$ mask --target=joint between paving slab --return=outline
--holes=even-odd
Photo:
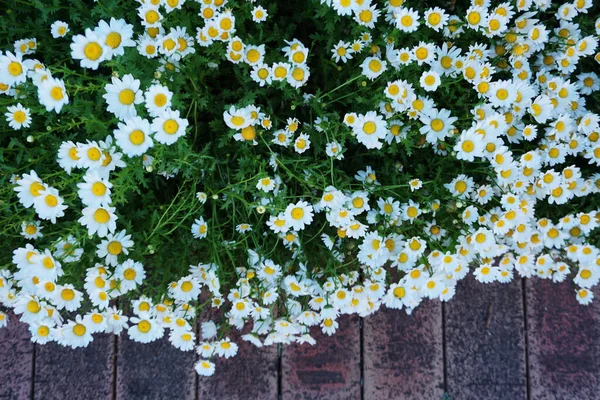
[[[526,389],[527,400],[531,400],[530,372],[529,357],[529,341],[528,326],[527,303],[527,297],[526,288],[527,290],[526,279],[528,278],[521,278],[522,292],[523,319],[524,336],[525,358]]]
[[[360,396],[361,400],[365,400],[364,385],[364,347],[364,319],[361,317],[359,320],[360,347]]]
[[[118,348],[119,336],[113,335],[114,339],[113,344],[113,348],[112,379],[111,396],[112,400],[117,400],[117,379],[118,371],[117,367],[118,355]]]
[[[278,358],[277,361],[278,365],[277,366],[278,373],[277,378],[277,396],[278,400],[282,400],[282,351],[283,347],[281,343],[277,345]]]
[[[443,373],[443,389],[446,394],[448,392],[447,377],[447,361],[446,344],[447,346],[446,339],[446,303],[441,301],[441,311],[442,317],[441,315],[442,331],[442,351]]]
[[[31,380],[31,384],[30,399],[32,400],[34,399],[35,387],[35,382],[36,362],[36,354],[37,344],[33,343],[32,344],[33,349],[32,354],[32,365]]]

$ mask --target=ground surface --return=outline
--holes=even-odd
[[[541,281],[516,281],[506,285],[482,285],[468,279],[460,284],[456,297],[450,303],[426,302],[409,317],[403,312],[383,310],[368,319],[342,318],[339,333],[332,337],[325,337],[315,332],[318,346],[298,345],[261,349],[242,343],[238,357],[218,363],[217,374],[211,378],[197,378],[193,368],[196,355],[175,350],[166,339],[147,345],[133,343],[125,337],[101,336],[84,350],[69,350],[55,345],[35,346],[30,343],[27,330],[21,324],[13,323],[0,331],[0,399],[82,399],[86,400],[155,399],[199,400],[208,399],[383,399],[526,400],[573,399],[584,400],[600,398],[600,298],[586,308],[576,303],[572,286]]]

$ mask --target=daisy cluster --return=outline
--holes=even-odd
[[[153,141],[169,146],[186,133],[188,121],[180,116],[179,111],[170,109],[172,94],[166,86],[154,83],[144,91],[140,89],[140,81],[128,74],[121,79],[114,76],[103,88],[107,109],[119,122],[115,130],[104,141],[64,142],[59,146],[56,161],[67,175],[78,169],[86,170],[78,184],[77,196],[83,207],[78,221],[90,237],[100,237],[95,253],[101,263],[87,269],[82,292],[70,284],[58,283],[64,274],[63,265],[80,262],[84,251],[79,240],[71,235],[54,243],[51,248],[38,249],[30,244],[14,250],[12,261],[17,270],[14,274],[4,269],[0,272],[0,288],[2,304],[13,308],[23,322],[28,323],[34,343],[46,343],[51,340],[70,347],[87,346],[93,339],[92,333],[107,332],[118,334],[125,328],[134,340],[145,342],[161,337],[165,328],[172,327],[171,341],[180,348],[194,343],[194,333],[189,324],[177,320],[176,314],[190,318],[193,309],[179,304],[164,316],[169,323],[148,322],[150,313],[156,313],[154,306],[145,308],[134,301],[136,316],[130,319],[112,304],[120,296],[137,288],[144,281],[145,273],[142,264],[126,257],[134,243],[125,230],[117,231],[116,207],[112,207],[110,174],[126,165],[123,154],[131,158],[140,156],[153,146]],[[96,69],[105,61],[124,54],[124,48],[135,45],[131,39],[133,26],[112,18],[109,23],[103,21],[94,29],[73,37],[71,56],[85,68]],[[37,87],[40,105],[59,113],[68,100],[64,83],[52,77],[51,71],[37,60],[23,59],[28,52],[0,55],[4,75],[0,76],[1,82],[10,82],[10,86],[30,80]],[[14,178],[15,189],[21,206],[35,209],[36,217],[54,224],[64,215],[67,206],[57,190],[41,180],[35,170]],[[9,125],[14,128],[28,127],[31,121],[28,110],[19,105],[8,108]],[[22,235],[27,239],[43,238],[41,220],[22,223]],[[77,312],[86,298],[92,303],[92,310],[67,319],[60,312]],[[63,22],[52,26],[53,37],[63,37],[69,30]],[[137,115],[144,105],[145,118]],[[2,314],[2,322],[6,324],[6,315]]]
[[[228,61],[234,64],[244,63],[250,67],[250,77],[261,86],[270,85],[274,82],[285,82],[295,88],[301,87],[309,80],[310,72],[307,63],[309,50],[298,40],[286,41],[287,45],[281,49],[284,58],[269,64],[265,62],[266,52],[264,44],[256,45],[246,42],[236,34],[236,18],[227,6],[227,0],[201,1],[201,6],[198,14],[204,22],[202,27],[197,26],[195,39],[200,47],[209,47],[216,43],[222,43],[226,44],[224,55]],[[163,8],[160,1],[144,3],[138,10],[141,21],[146,28],[146,34],[139,38],[138,50],[148,58],[152,58],[163,55],[176,64],[179,60],[187,55],[195,52],[194,46],[194,38],[186,33],[186,27],[179,27],[171,28],[168,35],[162,25],[163,16],[161,12]],[[256,6],[252,11],[253,22],[260,23],[266,20],[268,13],[262,6]],[[175,0],[176,5],[172,7],[168,5],[164,7],[165,12],[169,13],[176,9],[180,9],[185,0]]]
[[[448,301],[454,296],[458,282],[471,272],[481,283],[508,282],[526,276],[574,284],[574,295],[581,304],[589,304],[600,278],[600,251],[596,237],[600,223],[600,118],[597,112],[600,18],[592,22],[592,0],[553,4],[548,0],[518,0],[511,2],[472,1],[460,10],[425,8],[405,0],[386,0],[384,6],[369,0],[315,0],[318,15],[345,26],[344,37],[326,37],[328,47],[321,53],[304,38],[276,38],[278,51],[270,51],[246,25],[268,24],[277,8],[224,0],[140,0],[135,22],[113,17],[74,33],[66,22],[54,21],[47,29],[53,40],[68,44],[72,61],[83,73],[37,61],[38,41],[34,37],[16,40],[12,49],[0,53],[0,94],[11,101],[4,111],[9,129],[26,131],[42,124],[42,114],[77,131],[79,122],[60,120],[59,115],[77,116],[77,99],[91,96],[105,108],[104,126],[111,133],[68,140],[46,127],[56,145],[51,150],[58,172],[49,172],[30,156],[10,181],[11,205],[32,217],[13,225],[29,243],[12,246],[10,264],[0,267],[0,303],[28,325],[34,342],[86,347],[98,332],[126,335],[144,344],[165,337],[180,350],[198,352],[197,373],[208,376],[215,372],[215,357],[231,358],[237,354],[236,336],[259,347],[275,344],[314,343],[311,328],[333,335],[343,314],[371,315],[382,307],[412,311],[425,300]],[[185,255],[175,278],[153,265],[157,235],[167,249],[170,235],[182,232],[188,240],[176,252]],[[162,211],[144,233],[135,229],[147,215],[126,203],[136,178],[140,196],[173,197],[166,206],[152,203],[149,208]],[[338,82],[331,74],[312,88],[308,58],[333,65],[336,72],[353,71],[349,79]],[[231,82],[198,82],[190,71],[197,63],[210,70],[232,68]],[[211,87],[218,84],[223,97],[242,92],[239,98],[216,111],[217,120],[209,120]],[[138,57],[145,65],[120,75],[117,69]],[[91,86],[72,85],[75,79],[93,79]],[[7,325],[8,315],[0,310],[0,327]],[[84,264],[82,276],[73,271]]]

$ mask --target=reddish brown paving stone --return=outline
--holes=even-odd
[[[196,356],[194,351],[184,352],[179,350],[171,345],[166,332],[164,338],[145,344],[131,341],[124,332],[119,338],[117,360],[117,377],[116,400],[161,400],[166,399],[189,400],[195,399],[196,374],[194,367]]]
[[[235,357],[228,359],[216,357],[211,360],[215,362],[215,374],[210,377],[198,376],[198,399],[256,400],[278,399],[278,352],[277,345],[259,348],[240,339],[238,334],[229,336],[239,346],[238,353]]]
[[[598,399],[600,395],[600,303],[596,293],[596,298],[589,306],[582,306],[576,301],[573,285],[567,282],[558,284],[535,278],[527,281],[526,291],[527,305],[527,317],[530,390],[532,400],[575,399],[579,400]]]
[[[241,333],[234,328],[226,335],[239,346],[238,353],[235,357],[228,359],[217,357],[211,359],[215,364],[215,374],[210,377],[198,376],[198,399],[257,400],[278,399],[279,358],[277,345],[268,346],[259,348],[241,339],[242,334],[249,331],[251,324],[247,324]],[[200,324],[211,320],[217,322],[222,320],[223,309],[209,308],[200,314],[198,328],[198,332],[201,332]]]
[[[442,398],[444,390],[442,318],[441,302],[426,300],[413,311],[412,315],[407,315],[404,310],[393,310],[382,307],[377,313],[364,319],[364,399],[374,399],[398,400],[402,399],[435,400]]]
[[[361,395],[360,381],[361,377],[360,362],[360,319],[356,316],[344,316],[339,318],[339,327],[337,332],[331,336],[324,335],[318,327],[313,327],[310,332],[317,342],[314,346],[307,344],[284,345],[282,349],[282,374],[281,381],[282,399],[312,399],[316,398],[339,399],[360,399]]]
[[[499,399],[527,399],[527,386],[522,281],[518,278],[508,284],[495,283],[485,284],[477,282],[470,273],[465,279],[459,282],[455,296],[445,306],[446,370],[447,392],[454,399],[492,400]]]
[[[31,336],[27,328],[27,325],[18,321],[18,317],[10,312],[8,326],[4,328],[0,329],[0,399],[23,400],[30,399],[32,387],[32,375],[34,346],[30,339]]]
[[[112,395],[113,381],[114,347],[115,336],[111,334],[95,334],[93,342],[87,347],[74,349],[53,343],[36,346],[35,378],[34,385],[34,398],[42,400],[63,399],[110,400]]]

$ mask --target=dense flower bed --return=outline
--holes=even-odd
[[[147,343],[167,335],[174,347],[201,354],[195,370],[202,375],[214,374],[214,357],[235,357],[238,348],[231,333],[258,346],[295,342],[315,344],[308,327],[334,335],[340,314],[370,315],[382,307],[411,311],[423,301],[450,301],[458,282],[471,272],[482,283],[534,277],[572,285],[578,302],[587,305],[600,278],[600,172],[599,88],[598,7],[588,0],[554,4],[547,0],[448,2],[341,0],[260,2],[236,0],[55,1],[20,0],[0,18],[0,107],[6,119],[1,122],[0,202],[2,209],[0,268],[0,305],[28,324],[34,342],[78,347],[90,345],[96,332],[126,333],[132,340]],[[0,327],[9,323],[7,313],[0,311]]]

